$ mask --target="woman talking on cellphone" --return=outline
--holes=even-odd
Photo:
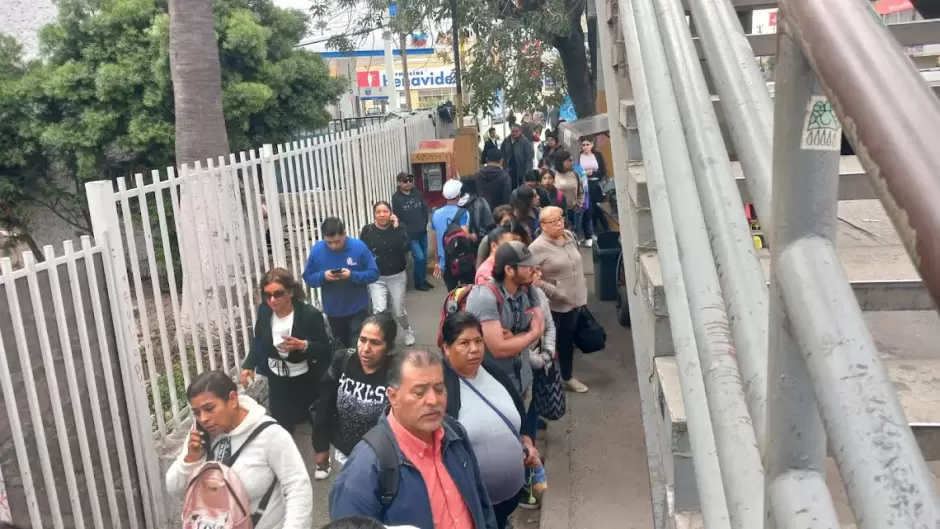
[[[208,460],[222,462],[234,472],[247,494],[249,513],[261,514],[254,525],[254,529],[309,529],[313,523],[312,486],[302,458],[290,434],[265,413],[265,409],[250,397],[238,394],[236,385],[231,378],[219,371],[207,371],[198,376],[187,389],[187,398],[193,415],[194,425],[178,457],[167,472],[166,479],[167,490],[171,496],[182,497],[186,492],[192,473]]]
[[[275,268],[264,274],[260,284],[263,302],[258,310],[251,350],[242,365],[241,382],[246,386],[254,376],[256,370],[268,378],[270,415],[290,433],[298,423],[311,422],[308,410],[317,398],[319,383],[332,358],[332,348],[323,314],[315,307],[305,302],[303,288],[285,268]]]

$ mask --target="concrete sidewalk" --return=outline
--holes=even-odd
[[[624,529],[652,527],[648,471],[630,332],[617,324],[614,304],[597,301],[592,294],[588,305],[608,332],[608,349],[591,355],[576,354],[575,375],[592,389],[584,395],[569,394],[568,414],[563,420],[551,423],[547,435],[547,446],[540,443],[540,450],[544,451],[549,488],[545,495],[541,512],[517,510],[513,520],[515,529]],[[417,346],[435,350],[441,306],[446,293],[443,283],[435,280],[436,288],[429,292],[409,291],[407,306],[410,321],[416,333]],[[329,522],[327,508],[330,480],[314,483],[315,529]],[[309,428],[298,428],[295,439],[313,477],[314,461]],[[582,250],[589,286],[593,290],[593,269],[590,250]]]

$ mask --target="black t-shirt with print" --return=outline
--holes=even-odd
[[[353,448],[370,429],[376,425],[387,404],[386,390],[387,386],[387,363],[373,374],[366,374],[358,358],[355,354],[345,364],[345,368],[337,380],[336,407],[338,422],[338,428],[333,443],[336,449],[349,456]]]

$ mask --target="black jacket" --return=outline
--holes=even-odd
[[[607,171],[605,159],[600,151],[594,149],[592,152],[597,160],[598,168],[593,174],[588,177],[588,183],[589,201],[593,204],[604,202],[604,194],[600,184],[601,180],[607,176]]]
[[[499,149],[500,147],[497,139],[487,137],[484,144],[481,154],[481,165],[486,164],[486,157],[488,152],[492,149]]]
[[[521,435],[531,436],[531,432],[527,430],[526,412],[523,399],[516,389],[511,379],[506,375],[504,371],[489,358],[484,358],[480,369],[484,369],[508,391],[520,415],[522,428]],[[444,362],[444,378],[447,395],[447,403],[445,413],[455,419],[459,419],[459,413],[461,408],[460,385],[460,378],[445,357]]]
[[[501,166],[491,165],[484,165],[474,176],[477,186],[477,193],[480,197],[484,198],[490,207],[494,209],[500,206],[509,204],[512,189],[510,176]]]
[[[317,308],[300,300],[293,299],[294,318],[291,336],[309,342],[305,351],[292,351],[285,360],[292,363],[300,363],[306,359],[318,380],[325,372],[332,357],[333,348],[327,331],[324,316]],[[271,372],[268,362],[269,358],[282,359],[273,343],[271,329],[272,310],[266,303],[262,303],[258,310],[250,352],[243,362],[242,369],[255,369],[261,374],[269,377],[275,375]]]
[[[535,155],[533,145],[528,136],[522,135],[519,139],[514,142],[512,137],[507,137],[503,142],[501,146],[502,155],[508,171],[516,186],[521,185],[524,181],[524,175],[531,171],[535,168],[533,164]]]
[[[390,276],[404,271],[407,266],[407,257],[410,250],[410,238],[402,223],[396,229],[390,226],[385,229],[380,228],[373,223],[363,226],[359,237],[372,253],[376,262],[380,276]]]
[[[405,228],[408,234],[413,238],[417,238],[427,233],[427,228],[429,217],[429,210],[420,191],[414,188],[409,195],[404,194],[399,190],[394,193],[391,200],[392,206],[392,212],[398,217],[400,222]]]

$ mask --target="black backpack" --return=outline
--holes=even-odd
[[[374,451],[378,460],[380,471],[380,487],[381,493],[380,502],[384,510],[390,506],[397,496],[399,485],[399,463],[395,440],[390,429],[379,424],[368,431],[362,438]],[[462,426],[452,417],[445,415],[443,422],[459,433],[463,439],[468,439],[466,432]]]
[[[467,210],[461,206],[448,226],[442,238],[443,246],[443,255],[445,262],[452,277],[462,277],[473,273],[476,268],[476,253],[475,246],[470,237],[460,226],[460,220]]]

